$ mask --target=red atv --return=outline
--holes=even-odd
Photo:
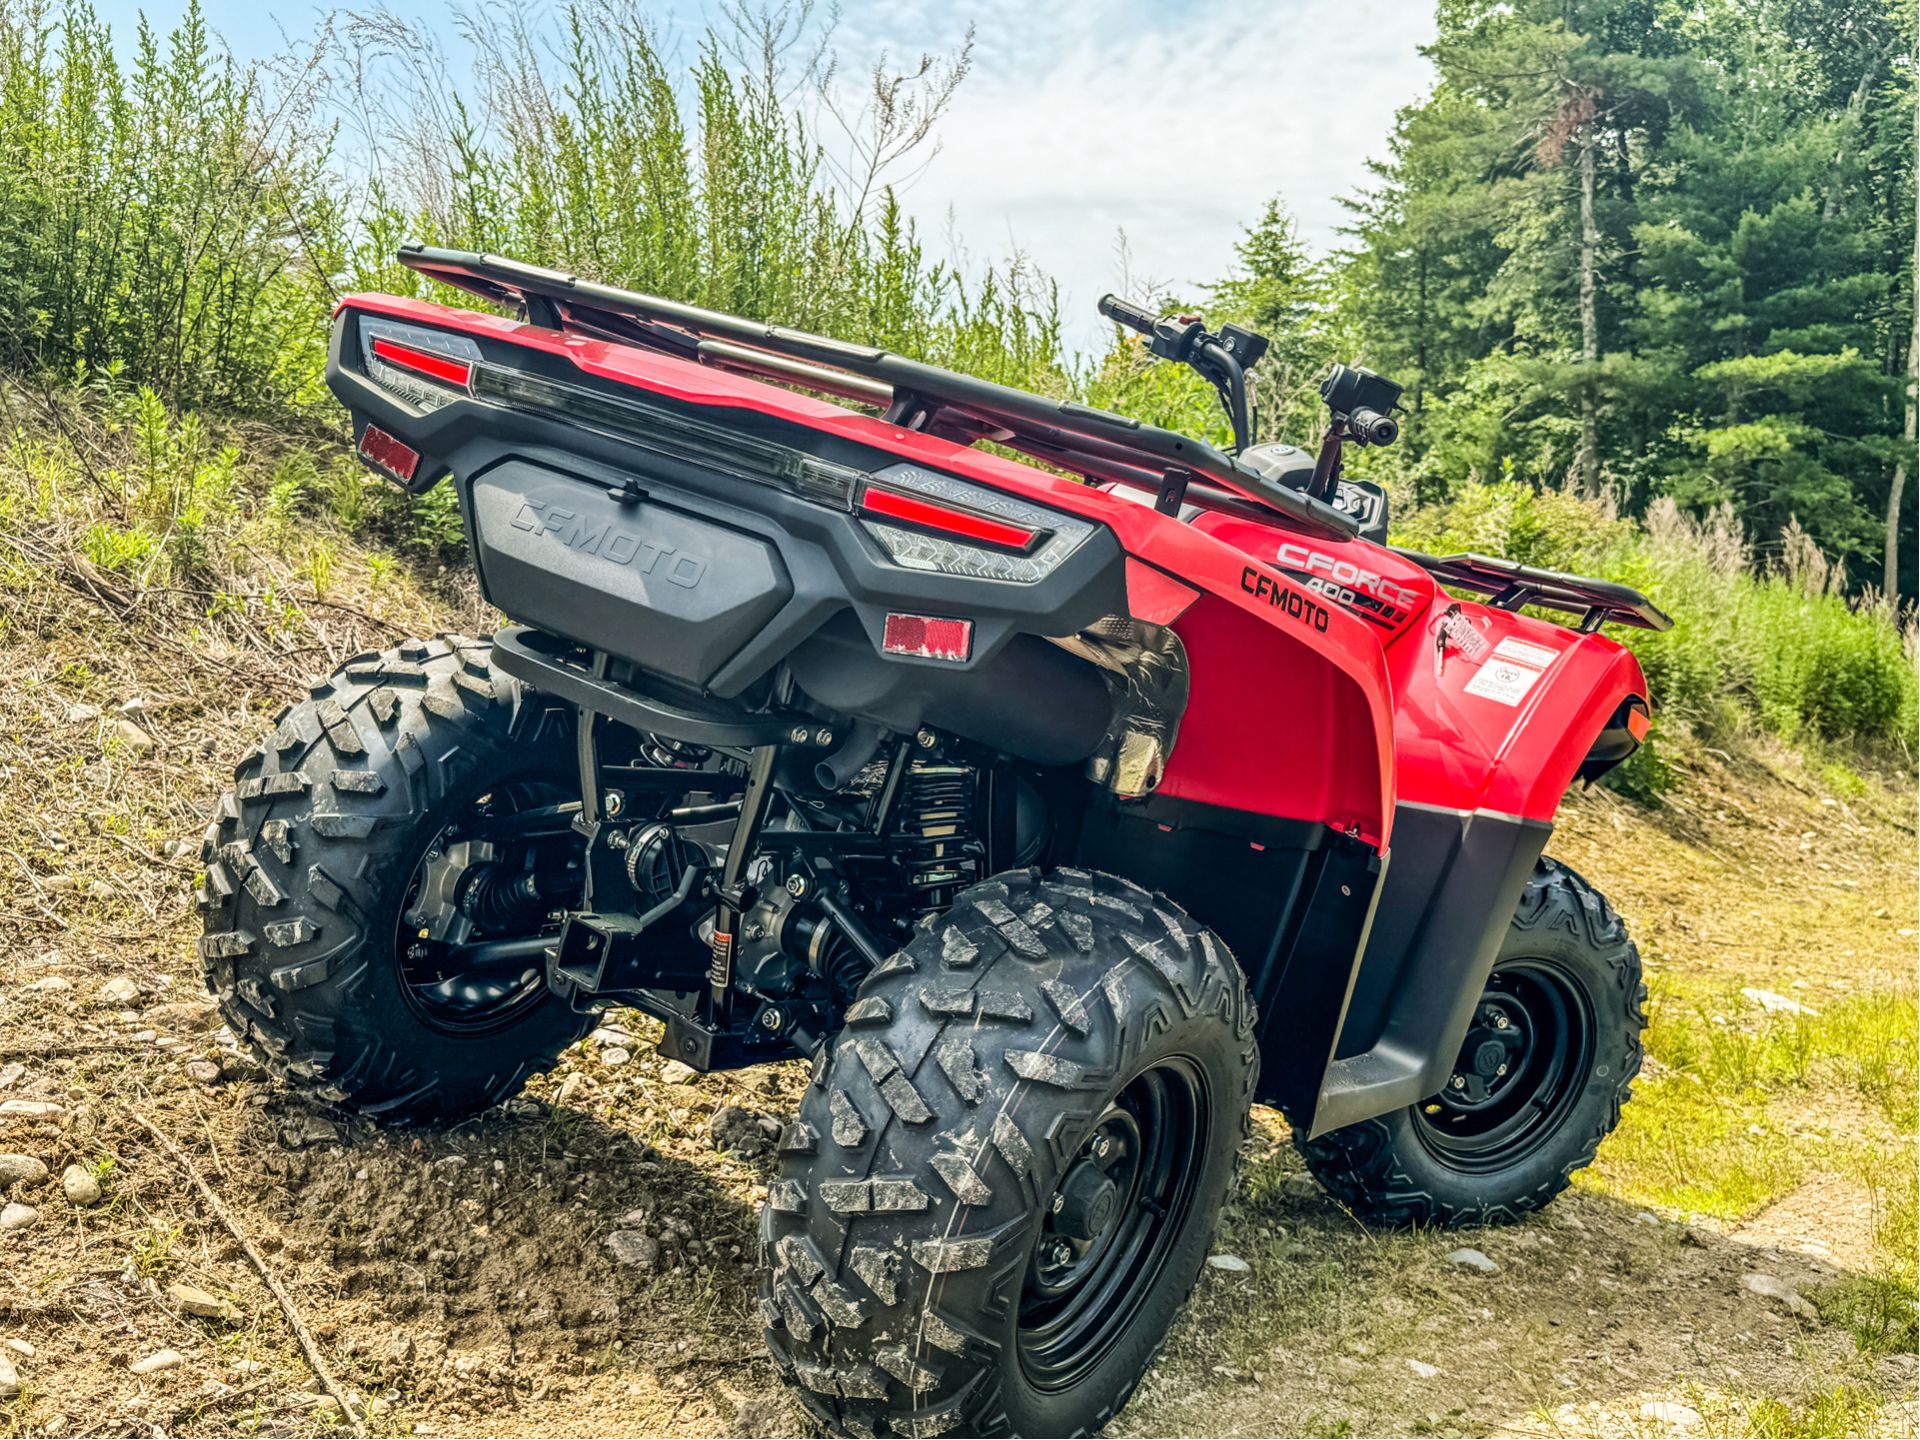
[[[1102,310],[1217,385],[1237,436],[1232,453],[1128,418],[993,385],[896,356],[473,254],[409,247],[406,264],[512,311],[515,318],[368,294],[339,306],[327,372],[367,464],[413,492],[453,477],[484,595],[515,622],[488,642],[446,637],[358,658],[311,693],[243,764],[206,845],[206,973],[232,1024],[289,1083],[328,1103],[394,1122],[449,1123],[501,1101],[618,1003],[664,1022],[663,1052],[702,1071],[805,1057],[813,1073],[764,1209],[760,1308],[771,1353],[822,1425],[841,1433],[1070,1435],[1100,1429],[1126,1402],[1201,1269],[1256,1101],[1281,1109],[1311,1170],[1344,1205],[1384,1223],[1483,1224],[1543,1206],[1595,1155],[1641,1062],[1641,962],[1619,919],[1591,885],[1541,854],[1562,792],[1630,755],[1649,726],[1642,671],[1601,626],[1669,623],[1632,589],[1465,554],[1439,558],[1387,546],[1385,494],[1340,476],[1343,446],[1391,442],[1396,385],[1340,366],[1323,387],[1332,415],[1320,453],[1254,443],[1245,375],[1267,345],[1258,333],[1103,301]]]

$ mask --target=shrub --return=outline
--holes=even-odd
[[[1664,634],[1620,628],[1610,632],[1633,649],[1645,672],[1659,721],[1679,721],[1710,742],[1751,726],[1786,738],[1843,742],[1873,754],[1913,753],[1916,705],[1913,621],[1876,594],[1849,599],[1841,572],[1826,562],[1798,527],[1788,527],[1777,562],[1756,574],[1746,538],[1729,506],[1692,518],[1667,498],[1654,502],[1641,528],[1620,519],[1600,504],[1511,482],[1466,485],[1444,504],[1420,508],[1400,521],[1397,540],[1430,551],[1477,550],[1551,568],[1591,574],[1640,587],[1672,616],[1675,626]],[[1614,776],[1617,786],[1642,795],[1658,791],[1657,762],[1649,755]]]

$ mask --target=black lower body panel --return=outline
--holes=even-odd
[[[1257,1099],[1296,1115],[1311,1112],[1333,1052],[1386,863],[1365,843],[1318,823],[1287,820],[1160,798],[1124,804],[1103,796],[1093,801],[1074,852],[1077,863],[1122,875],[1168,895],[1226,943],[1245,970],[1258,1012],[1262,1064]]]
[[[1314,1106],[1295,1115],[1315,1135],[1419,1102],[1437,1091],[1449,1075],[1520,897],[1551,832],[1549,823],[1481,811],[1467,812],[1402,803],[1396,808],[1392,838],[1393,861],[1326,1077]]]

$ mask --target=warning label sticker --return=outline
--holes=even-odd
[[[1501,641],[1465,688],[1465,693],[1489,699],[1506,706],[1518,706],[1558,654],[1554,650],[1510,637]]]
[[[1544,672],[1531,667],[1496,658],[1486,661],[1465,688],[1465,693],[1490,699],[1509,706],[1517,706]]]
[[[1515,638],[1509,637],[1501,641],[1494,649],[1493,653],[1496,658],[1505,658],[1539,669],[1545,669],[1557,658],[1559,651]]]

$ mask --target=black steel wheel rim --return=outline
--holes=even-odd
[[[1024,1376],[1038,1390],[1057,1392],[1081,1383],[1110,1352],[1158,1284],[1189,1219],[1210,1143],[1206,1084],[1198,1068],[1184,1057],[1159,1061],[1128,1082],[1094,1124],[1043,1208],[1042,1221],[1027,1269],[1017,1316],[1017,1348]]]
[[[531,900],[497,915],[474,903],[476,886],[533,872],[524,844],[543,843],[550,873],[557,854],[570,853],[573,871],[578,872],[580,844],[572,835],[553,836],[552,816],[570,798],[565,784],[554,779],[524,778],[499,785],[458,805],[425,843],[404,892],[396,927],[395,951],[402,993],[413,1012],[429,1026],[449,1034],[471,1035],[493,1031],[514,1023],[546,995],[545,960],[540,954],[516,953],[501,942],[529,942],[558,935]],[[467,931],[456,940],[425,933],[449,924],[449,907],[463,911],[459,925]],[[452,874],[443,874],[451,852],[478,845],[486,859],[451,865]],[[515,840],[516,820],[531,821],[526,828],[538,832],[533,842]],[[479,921],[463,913],[480,910]]]
[[[1595,1044],[1594,1006],[1584,987],[1564,967],[1543,958],[1503,962],[1488,979],[1455,1067],[1442,1091],[1415,1108],[1417,1134],[1434,1154],[1456,1169],[1483,1173],[1511,1166],[1546,1145],[1578,1102],[1591,1070]]]

